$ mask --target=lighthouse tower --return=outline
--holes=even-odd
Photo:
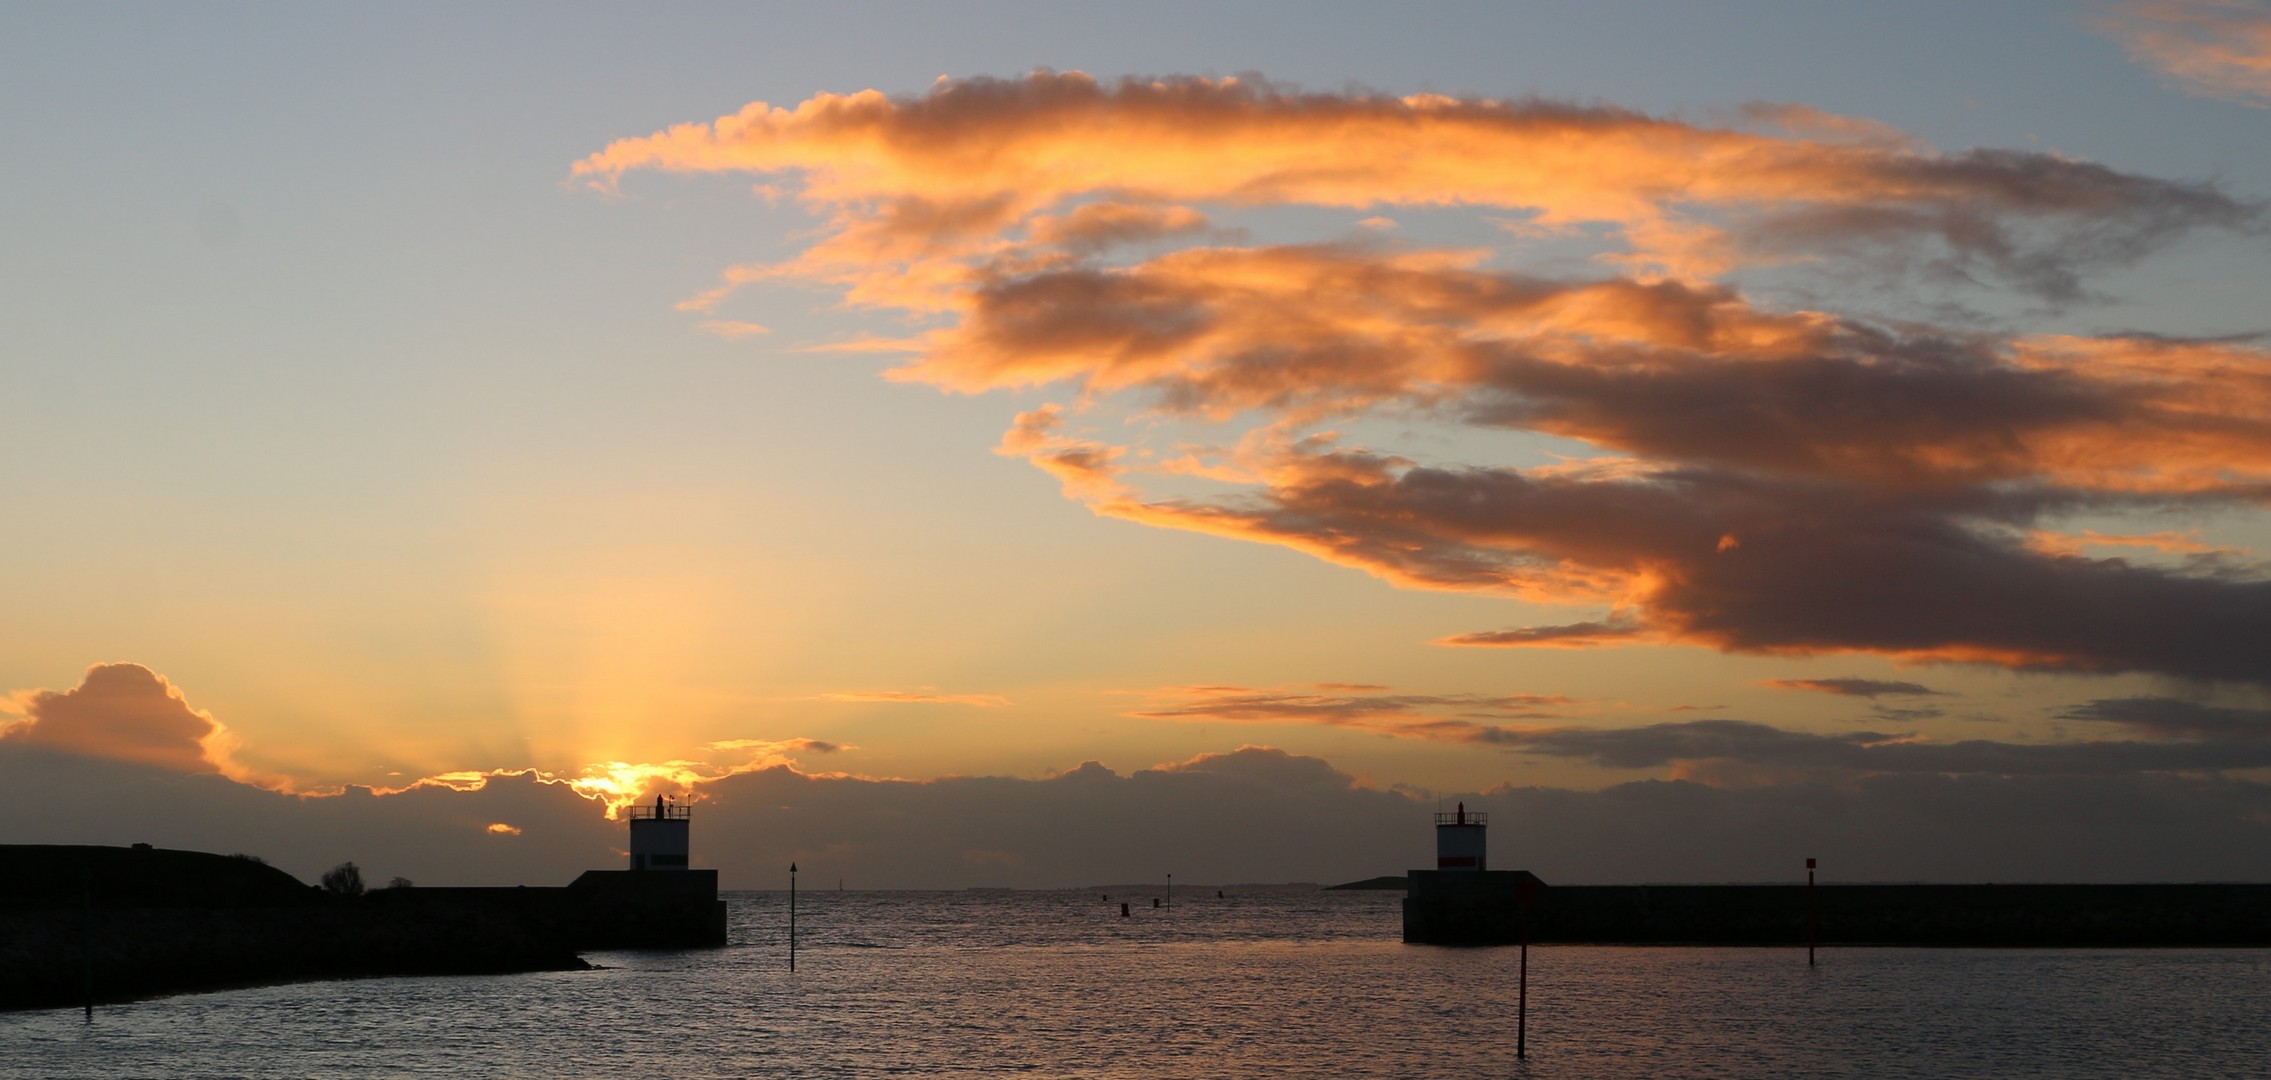
[[[630,869],[635,871],[650,870],[684,871],[689,868],[690,808],[671,803],[665,796],[658,795],[653,805],[634,805],[629,812],[630,843],[629,848]]]
[[[1437,869],[1441,871],[1466,871],[1481,872],[1486,870],[1486,814],[1480,812],[1468,813],[1462,801],[1454,814],[1436,813]]]
[[[1488,870],[1485,856],[1486,814],[1467,811],[1462,802],[1454,813],[1436,813],[1437,863],[1434,869],[1413,869],[1406,874],[1407,893],[1404,905],[1404,942],[1418,944],[1463,945],[1511,944],[1528,940],[1532,908],[1551,908],[1541,898],[1546,885],[1527,870]]]

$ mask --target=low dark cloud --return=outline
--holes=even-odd
[[[1961,507],[1828,485],[1697,470],[1585,480],[1504,469],[1437,469],[1359,453],[1335,451],[1283,461],[1267,494],[1230,507],[1158,503],[1107,510],[1138,520],[1283,543],[1416,587],[1527,594],[1570,602],[1590,593],[1634,601],[1633,617],[1657,637],[1761,654],[1871,652],[1914,661],[1990,663],[2022,670],[2100,673],[2143,672],[2271,686],[2271,582],[2237,575],[2198,576],[2131,562],[2044,553],[2028,545],[2021,531],[2047,504],[2074,497],[2055,492],[1977,493]],[[1624,638],[1569,629],[1460,636],[1453,644],[1539,644]]]
[[[781,765],[704,784],[692,826],[695,863],[720,868],[727,888],[781,888],[793,860],[809,882],[843,880],[849,888],[1047,887],[1158,880],[1171,871],[1181,883],[1344,881],[1433,864],[1431,812],[1456,800],[1493,815],[1492,866],[1528,868],[1558,882],[1795,880],[1807,855],[1821,857],[1828,880],[2056,881],[2271,879],[2271,786],[2207,775],[2071,772],[1895,772],[1731,787],[1656,779],[1591,791],[1529,787],[1422,794],[1372,789],[1318,759],[1254,747],[1126,773],[1092,761],[1045,778],[968,777],[915,781],[810,775]],[[475,791],[428,787],[389,796],[355,788],[333,797],[292,797],[232,781],[0,742],[0,806],[15,842],[131,844],[258,854],[309,883],[336,861],[355,860],[369,877],[407,876],[422,884],[560,884],[586,869],[622,866],[625,826],[603,819],[598,805],[530,774],[502,774]],[[1678,747],[1804,758],[1819,744],[1742,732],[1687,733],[1667,740]],[[1602,743],[1558,742],[1573,753],[1611,752]]]
[[[26,746],[0,742],[0,806],[16,824],[7,835],[12,843],[135,844],[258,855],[310,884],[338,861],[356,861],[372,881],[404,876],[425,885],[563,884],[584,869],[621,866],[622,826],[606,821],[602,805],[528,772],[498,774],[475,789],[428,785],[388,794],[354,786],[334,795],[294,795],[241,784],[216,774],[183,775],[139,765]],[[518,832],[490,830],[500,824]]]
[[[1321,692],[1198,685],[1154,691],[1155,703],[1129,715],[1150,719],[1296,724],[1349,728],[1404,738],[1479,746],[1621,770],[1670,770],[1673,774],[1749,784],[1790,779],[1906,773],[1957,775],[2117,775],[2133,773],[2228,771],[2271,767],[2271,713],[2203,706],[2162,698],[2110,699],[2077,707],[2065,716],[2123,724],[2142,738],[2051,742],[1975,740],[1941,741],[1906,732],[1871,731],[1816,733],[1733,719],[1692,720],[1631,727],[1576,726],[1557,710],[1576,702],[1553,696],[1416,695],[1387,692]],[[1807,680],[1840,688],[1804,688],[1858,696],[1934,694],[1920,685],[1853,680]],[[1938,708],[1876,708],[1875,720],[1903,723],[1939,718]]]
[[[1872,715],[1878,719],[1902,723],[1910,723],[1924,720],[1937,719],[1946,715],[1945,710],[1929,707],[1896,708],[1879,706],[1872,710]]]
[[[1685,768],[1702,763],[1721,762],[1788,775],[1845,774],[1920,774],[2022,776],[2118,776],[2144,773],[2240,770],[2271,767],[2271,740],[2260,737],[2187,741],[2098,741],[2031,743],[1973,740],[1938,742],[1898,733],[1867,732],[1816,734],[1737,720],[1702,720],[1624,728],[1558,728],[1524,731],[1504,740],[1508,749],[1617,769]]]
[[[2046,881],[2271,880],[2271,785],[2216,778],[2122,775],[1999,776],[1982,774],[1895,773],[1848,780],[1729,788],[1682,781],[1643,781],[1590,793],[1537,787],[1501,789],[1468,806],[1523,825],[1518,835],[1493,837],[1492,866],[1537,868],[1548,880],[1618,882],[1790,881],[1803,879],[1806,857],[1819,857],[1824,881]]]
[[[2117,724],[2141,735],[2155,738],[2230,741],[2271,741],[2271,709],[2230,707],[2167,697],[2132,697],[2094,700],[2063,712],[2060,718]]]
[[[2229,196],[2210,184],[2178,182],[2120,172],[2095,163],[2034,152],[1979,147],[1951,157],[1916,155],[1906,162],[1918,190],[1967,191],[1971,198],[1806,206],[1758,213],[1739,233],[1759,251],[1832,253],[1844,260],[1883,269],[1920,270],[1941,281],[1981,282],[2028,293],[2058,304],[2095,299],[2084,286],[2085,276],[2109,267],[2131,264],[2195,228],[2245,228],[2259,216],[2261,207]]]
[[[1941,695],[1945,693],[1914,682],[1877,680],[1851,677],[1813,679],[1777,679],[1765,681],[1762,685],[1774,688],[1870,698],[1886,696],[1914,696]]]
[[[1533,788],[1433,793],[1372,788],[1323,760],[1256,745],[1122,773],[1093,760],[1037,780],[983,775],[914,780],[806,773],[779,756],[784,750],[825,751],[815,740],[743,741],[766,756],[741,769],[657,773],[649,781],[686,794],[695,810],[694,859],[719,868],[728,888],[777,887],[788,862],[859,887],[1064,886],[1158,879],[1170,871],[1185,882],[1342,881],[1429,864],[1433,803],[1463,801],[1520,827],[1503,831],[1494,861],[1564,881],[1749,880],[1783,875],[1801,852],[1828,858],[1842,879],[2051,880],[2246,878],[2271,873],[2271,787],[2222,775],[2271,765],[2264,713],[2155,698],[2105,699],[2077,707],[2071,716],[2178,736],[2173,740],[1937,743],[1883,732],[1817,734],[1725,719],[1610,729],[1483,724],[1458,717],[1566,704],[1552,695],[1402,695],[1384,687],[1336,684],[1289,690],[1194,686],[1163,693],[1162,718],[1314,723],[1465,742],[1607,768],[1662,770],[1686,779],[1622,784],[1597,792]],[[0,738],[0,807],[16,842],[130,844],[256,854],[309,882],[337,861],[354,860],[370,878],[407,877],[423,884],[554,884],[623,862],[624,829],[579,782],[525,770],[454,774],[391,792],[351,786],[335,794],[287,794],[158,758],[107,753],[146,719],[117,709],[88,714],[80,744]],[[155,677],[131,665],[98,669],[89,686],[125,688],[142,701]]]

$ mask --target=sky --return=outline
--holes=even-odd
[[[695,806],[694,857],[733,887],[774,887],[784,867],[874,888],[1347,880],[1429,864],[1431,812],[1461,803],[1493,814],[1492,863],[1567,882],[1784,880],[1810,855],[1841,880],[2271,880],[2271,5],[2215,0],[2120,3],[1216,5],[17,5],[0,10],[0,401],[7,405],[0,468],[0,843],[151,843],[257,854],[309,880],[338,860],[432,884],[545,884],[623,859],[622,805],[666,793]]]

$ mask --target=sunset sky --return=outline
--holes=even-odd
[[[307,879],[339,859],[433,883],[543,883],[621,858],[609,805],[665,791],[696,800],[695,861],[766,888],[790,859],[859,887],[1329,880],[1395,872],[1430,857],[1427,813],[1458,800],[1493,812],[1492,863],[1566,881],[1772,880],[1813,854],[1847,880],[2271,879],[2271,5],[2171,0],[2137,3],[1234,5],[13,6],[0,13],[0,390],[8,449],[0,458],[0,843],[134,843],[259,853]]]

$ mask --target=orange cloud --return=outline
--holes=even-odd
[[[1023,457],[1058,479],[1066,496],[1098,506],[1123,506],[1128,489],[1119,481],[1121,449],[1096,442],[1064,437],[1058,433],[1063,423],[1063,410],[1053,405],[1019,414],[995,451],[1004,456]]]
[[[648,136],[622,139],[573,165],[573,176],[610,191],[632,170],[750,173],[795,181],[802,200],[829,220],[824,237],[790,263],[729,274],[723,290],[777,273],[844,285],[849,302],[941,311],[976,272],[968,263],[1015,246],[1007,235],[1084,198],[1169,206],[1298,204],[1365,211],[1388,206],[1518,208],[1541,226],[1607,225],[1626,247],[1607,256],[1634,267],[1691,275],[1802,253],[1929,244],[1957,263],[2067,297],[2073,283],[2047,265],[2085,256],[2062,227],[2086,223],[2092,245],[2116,237],[2140,243],[2244,212],[2214,191],[2137,177],[2052,155],[1989,151],[1940,156],[1884,134],[1880,126],[1789,106],[1754,109],[1755,130],[1703,127],[1611,107],[1418,95],[1306,94],[1258,80],[1185,78],[1102,82],[1084,74],[1038,71],[1022,79],[942,81],[920,97],[895,99],[881,93],[821,94],[788,108],[758,102],[709,124],[680,124]]]
[[[2153,69],[2187,92],[2259,107],[2271,107],[2271,9],[2238,0],[2132,0],[2100,13],[2092,21],[2097,28],[2124,46],[2134,60]]]
[[[927,689],[906,691],[884,690],[828,692],[816,696],[816,700],[851,703],[875,703],[954,704],[987,708],[1008,706],[1011,702],[1007,698],[991,694],[961,694],[941,693]]]
[[[237,738],[207,712],[190,706],[182,692],[160,675],[136,663],[91,665],[77,688],[62,692],[41,690],[15,695],[25,719],[0,730],[0,739],[86,756],[131,762],[189,774],[213,773],[256,786],[278,787],[283,781],[259,775],[233,761]]]
[[[765,755],[786,754],[799,752],[832,753],[842,750],[856,749],[850,746],[809,738],[797,738],[785,740],[740,739],[716,741],[704,745],[706,749],[719,750],[742,750],[757,751]]]
[[[2035,550],[2052,556],[2079,556],[2091,548],[2121,548],[2142,549],[2163,554],[2194,556],[2205,555],[2224,556],[2240,554],[2235,550],[2202,543],[2195,531],[2164,531],[2139,535],[2108,534],[2093,530],[2084,530],[2076,535],[2045,530],[2037,530],[2028,535],[2028,545]]]
[[[2264,350],[2241,343],[2112,338],[1904,335],[1818,312],[1761,312],[1727,287],[1622,281],[1558,282],[1468,268],[1437,253],[1384,253],[1344,247],[1189,250],[1113,271],[1079,270],[1036,274],[974,292],[962,323],[933,335],[927,353],[894,375],[970,391],[1076,381],[1088,394],[1136,389],[1169,409],[1218,418],[1264,409],[1299,419],[1393,407],[1462,407],[1469,423],[1540,430],[1620,453],[1843,478],[1874,485],[1944,487],[2038,475],[2056,483],[2114,491],[2190,492],[2271,481],[2271,382]],[[1004,452],[1032,451],[1038,426],[1059,427],[1060,411],[1028,412]],[[1089,443],[1074,464],[1088,474],[1111,450]]]
[[[1317,684],[1311,687],[1260,689],[1214,685],[1163,688],[1149,692],[1155,704],[1128,715],[1148,719],[1250,723],[1297,723],[1349,728],[1393,736],[1441,742],[1485,744],[1510,742],[1521,732],[1496,721],[1551,718],[1576,701],[1561,695],[1432,695],[1391,693],[1382,687]]]
[[[920,353],[927,345],[923,337],[906,337],[892,338],[869,335],[860,335],[846,340],[801,346],[794,351],[819,354],[891,354]]]
[[[739,340],[772,333],[771,328],[755,323],[727,320],[710,320],[698,324],[698,328],[706,332],[728,340]]]
[[[1882,696],[1939,696],[1945,693],[1913,682],[1878,680],[1847,677],[1814,679],[1777,679],[1764,681],[1761,685],[1773,688],[1869,698],[1873,699]]]
[[[1074,254],[1088,254],[1131,243],[1171,238],[1200,232],[1210,224],[1204,214],[1187,207],[1107,202],[1081,205],[1061,217],[1044,216],[1033,219],[1028,229],[1032,243],[1041,250],[1058,249]]]
[[[1650,641],[1648,632],[1630,618],[1613,617],[1602,621],[1460,634],[1440,639],[1434,644],[1456,647],[1535,648],[1563,648],[1584,649]]]
[[[455,771],[420,778],[398,787],[369,789],[376,795],[399,795],[427,788],[476,793],[501,780],[561,787],[601,807],[607,820],[617,819],[625,808],[663,794],[687,801],[701,801],[704,787],[727,778],[770,768],[793,767],[795,753],[831,753],[847,747],[817,739],[795,738],[782,740],[745,739],[723,740],[708,744],[702,749],[731,752],[742,759],[725,761],[681,759],[658,762],[609,761],[590,763],[571,775],[528,768]],[[319,794],[336,795],[341,790],[336,788]]]

